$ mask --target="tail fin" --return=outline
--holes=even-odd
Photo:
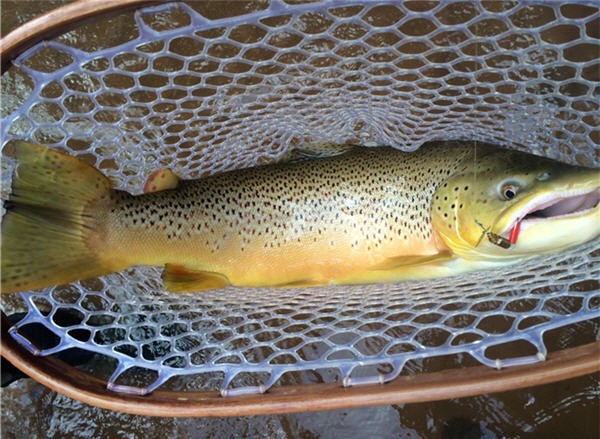
[[[13,180],[12,194],[4,206],[6,210],[2,223],[1,258],[1,292],[22,291],[71,282],[117,271],[99,257],[97,243],[103,240],[97,238],[101,215],[94,214],[102,205],[108,202],[111,189],[108,179],[91,166],[77,159],[40,146],[21,141],[16,143],[15,147],[18,164]]]

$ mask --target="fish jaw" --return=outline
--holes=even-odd
[[[560,192],[552,192],[544,193],[514,207],[508,215],[508,221],[499,234],[505,237],[509,236],[512,230],[519,224],[521,230],[511,248],[511,253],[545,253],[551,251],[556,251],[581,244],[600,236],[600,184],[598,187],[573,189]]]
[[[517,256],[528,256],[559,251],[582,244],[600,236],[600,169],[568,167],[563,170],[553,170],[557,175],[554,180],[537,182],[535,188],[499,215],[498,219],[490,231],[508,240],[509,236],[514,238],[509,248],[502,248],[491,243],[486,239],[480,250],[484,251],[489,259],[502,258],[513,258]]]

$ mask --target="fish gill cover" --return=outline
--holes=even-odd
[[[137,194],[156,168],[169,168],[185,179],[276,161],[291,148],[315,141],[383,145],[411,150],[430,140],[486,141],[584,166],[597,166],[600,135],[597,97],[600,12],[594,2],[405,2],[401,3],[329,2],[304,3],[273,0],[209,8],[198,2],[166,4],[107,19],[121,30],[115,35],[99,35],[93,23],[32,47],[17,58],[2,80],[2,196],[6,199],[15,162],[6,146],[16,139],[26,139],[68,152],[100,169],[117,187]],[[579,249],[533,261],[525,265],[442,280],[382,285],[283,290],[230,288],[198,294],[172,294],[162,290],[158,268],[138,267],[97,279],[21,294],[29,312],[16,328],[41,323],[60,338],[44,355],[76,346],[116,359],[111,383],[139,367],[155,372],[149,383],[130,382],[150,390],[175,376],[204,374],[205,378],[184,385],[238,392],[263,391],[292,371],[321,371],[322,378],[353,384],[392,379],[411,361],[464,352],[490,367],[539,361],[547,353],[546,335],[559,328],[600,317],[600,257],[597,240]],[[4,310],[20,306],[5,300]],[[508,342],[522,343],[511,351]]]

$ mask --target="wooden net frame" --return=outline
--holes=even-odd
[[[364,406],[424,402],[511,390],[549,383],[600,371],[600,342],[594,343],[549,354],[545,361],[531,365],[496,370],[485,366],[471,367],[413,376],[401,376],[385,384],[344,387],[340,384],[316,384],[276,387],[263,394],[233,396],[223,397],[218,391],[186,392],[163,391],[158,390],[144,396],[117,393],[107,390],[107,382],[90,375],[51,357],[36,357],[19,345],[7,332],[11,324],[3,313],[0,349],[0,354],[25,373],[44,385],[62,394],[99,407],[140,415],[179,417],[228,416],[286,413],[359,407]]]

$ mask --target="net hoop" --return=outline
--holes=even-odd
[[[16,342],[8,333],[11,324],[3,313],[0,343],[0,354],[22,371],[44,385],[62,394],[92,405],[133,414],[171,417],[251,415],[335,409],[375,405],[424,402],[511,390],[558,381],[600,371],[600,342],[548,354],[544,362],[498,370],[483,366],[410,376],[400,376],[385,384],[344,387],[341,383],[288,386],[273,388],[261,394],[224,397],[217,391],[179,392],[158,390],[143,396],[112,392],[107,389],[107,383],[51,357],[36,357]],[[0,40],[1,71],[5,71],[17,55],[41,40],[96,17],[162,2],[142,0],[80,0],[43,15],[23,25]]]
[[[55,36],[60,33],[82,24],[99,16],[107,16],[127,10],[161,3],[161,1],[143,0],[78,0],[72,3],[50,11],[27,22],[15,29],[0,39],[0,74],[4,73],[10,66],[11,61],[21,53],[41,40]]]
[[[315,384],[275,387],[262,394],[223,397],[218,391],[182,392],[158,390],[143,396],[112,392],[107,389],[107,382],[79,370],[55,358],[34,356],[17,343],[7,332],[11,324],[2,312],[2,325],[0,347],[0,354],[25,373],[40,383],[62,394],[83,402],[103,408],[138,415],[177,417],[210,417],[273,414],[352,408],[367,406],[427,402],[517,389],[550,383],[600,371],[600,342],[593,343],[552,353],[543,362],[497,370],[484,366],[478,366],[410,376],[400,376],[385,384],[345,387],[340,384]]]

